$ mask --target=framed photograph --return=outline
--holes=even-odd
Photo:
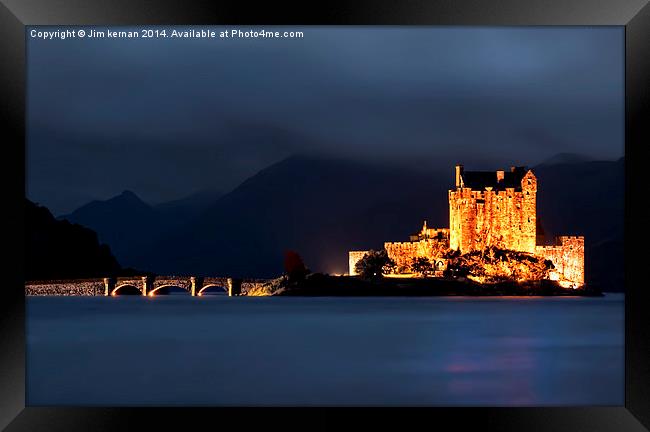
[[[0,7],[0,84],[3,90],[6,210],[9,245],[3,303],[0,425],[11,431],[169,429],[227,418],[239,426],[300,424],[353,425],[449,424],[460,430],[641,431],[650,429],[650,345],[644,245],[648,244],[645,180],[650,109],[650,7],[646,1],[486,2],[461,1],[262,6],[227,2],[65,2],[5,2]]]

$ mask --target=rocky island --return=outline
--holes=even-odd
[[[586,287],[577,289],[564,288],[554,281],[545,280],[520,283],[516,282],[478,283],[466,278],[449,279],[445,278],[384,278],[373,280],[367,280],[357,276],[334,276],[318,273],[307,275],[303,280],[292,280],[286,276],[268,282],[248,291],[247,296],[408,296],[600,296],[604,295],[598,290],[592,290]]]

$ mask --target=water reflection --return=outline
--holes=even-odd
[[[366,405],[623,405],[623,296],[596,299],[570,298],[487,299],[465,298],[228,298],[224,294],[199,298],[183,295],[101,298],[29,298],[27,302],[27,396],[29,405]],[[133,364],[146,364],[147,368],[132,368]]]

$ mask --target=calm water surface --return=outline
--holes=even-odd
[[[27,301],[27,405],[463,405],[622,405],[624,401],[624,295],[610,294],[603,298],[233,298],[214,296],[196,298],[174,295],[151,298],[133,297],[30,297]]]

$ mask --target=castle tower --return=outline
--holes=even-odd
[[[535,253],[536,241],[536,217],[536,205],[537,179],[530,169],[521,180],[522,200],[522,211],[520,216],[521,224],[521,233],[519,236],[520,241],[518,250],[531,253]]]
[[[456,190],[449,190],[450,248],[465,253],[493,246],[505,249],[534,253],[536,237],[536,203],[537,181],[533,172],[522,167],[511,167],[510,171],[499,170],[495,172],[465,171],[459,164],[456,168]]]
[[[462,175],[464,170],[463,165],[456,165],[455,168],[455,184],[456,188],[457,188],[461,187],[462,183]]]

